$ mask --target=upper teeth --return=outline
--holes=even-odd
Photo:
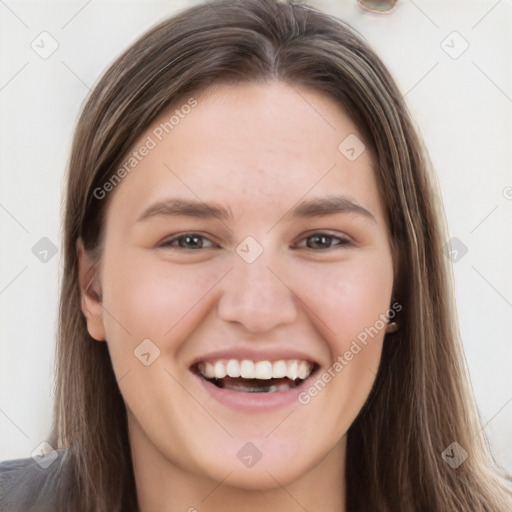
[[[198,370],[205,378],[223,378],[227,376],[235,378],[260,379],[282,378],[286,377],[292,380],[298,379],[306,379],[310,374],[313,368],[312,364],[306,361],[294,360],[282,360],[271,362],[267,360],[262,361],[242,360],[231,359],[227,360],[218,360],[214,362],[202,362],[198,364]]]

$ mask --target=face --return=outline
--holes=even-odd
[[[269,488],[294,482],[324,463],[342,464],[347,431],[368,397],[378,369],[385,332],[385,315],[391,305],[393,266],[383,207],[368,150],[363,150],[356,127],[333,100],[310,90],[277,83],[260,85],[224,85],[209,94],[188,98],[160,116],[132,148],[137,152],[121,182],[115,186],[107,212],[101,266],[95,282],[102,292],[102,303],[83,291],[83,307],[92,337],[106,340],[127,411],[134,460],[149,453],[157,465],[165,464],[199,477],[218,479],[229,474],[229,483],[242,488]],[[81,252],[81,276],[87,273],[87,257]]]

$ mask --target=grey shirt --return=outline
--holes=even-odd
[[[0,512],[57,512],[56,500],[58,484],[66,473],[66,465],[67,455],[65,450],[59,450],[37,458],[19,459],[0,463]]]

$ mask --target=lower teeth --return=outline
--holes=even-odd
[[[292,381],[288,379],[272,379],[268,381],[264,381],[257,379],[249,379],[242,381],[241,379],[231,378],[226,378],[224,379],[210,379],[208,380],[217,386],[217,387],[234,391],[252,393],[272,393],[280,391],[286,391],[299,385],[304,380],[298,379]]]

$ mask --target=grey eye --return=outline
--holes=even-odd
[[[306,238],[306,247],[310,249],[321,250],[329,249],[335,246],[341,246],[348,245],[351,243],[347,240],[333,235],[318,233],[310,236]]]
[[[184,249],[195,250],[207,248],[212,247],[213,243],[205,237],[201,235],[193,233],[186,233],[188,234],[183,234],[166,241],[161,244],[161,247],[178,247]]]

